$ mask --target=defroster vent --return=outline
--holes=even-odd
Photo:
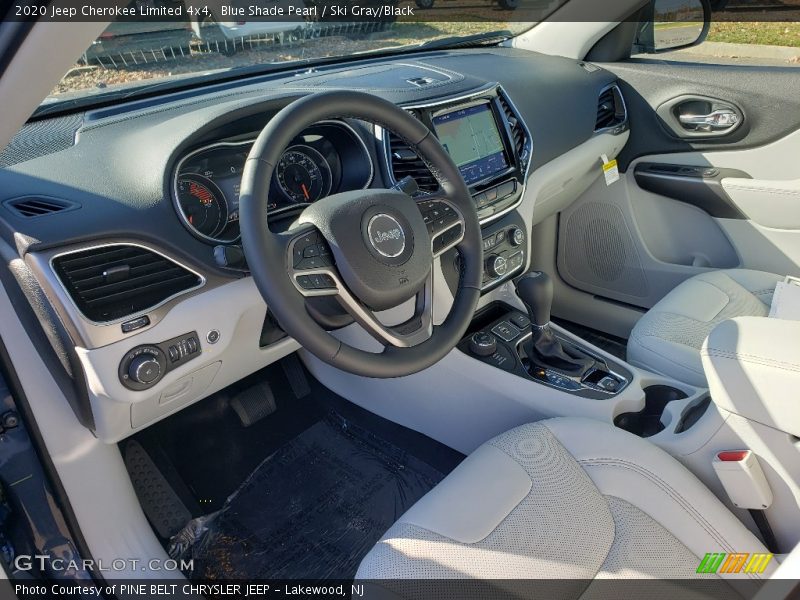
[[[204,284],[201,277],[162,255],[143,247],[125,244],[116,244],[60,255],[53,259],[52,264],[56,274],[82,314],[94,322],[112,321],[150,309],[179,294]]]

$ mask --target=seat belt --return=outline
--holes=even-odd
[[[776,538],[764,511],[773,503],[773,495],[756,455],[751,450],[731,450],[718,452],[711,463],[722,485],[731,501],[736,507],[748,510],[760,532],[766,547],[773,553],[778,553]]]

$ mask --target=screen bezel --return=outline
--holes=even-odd
[[[511,145],[505,121],[500,114],[494,98],[488,98],[484,97],[433,111],[428,114],[434,134],[439,138],[435,122],[435,118],[477,106],[487,105],[491,113],[503,143],[503,151],[508,167],[503,170],[493,173],[481,179],[467,184],[470,190],[480,186],[497,180],[518,171],[518,160],[515,151]]]

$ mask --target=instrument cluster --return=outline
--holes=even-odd
[[[285,151],[275,168],[270,186],[269,215],[297,210],[331,194],[369,187],[375,170],[370,154],[363,140],[351,125],[343,121],[325,121],[312,125],[296,137]],[[204,240],[217,243],[232,243],[239,239],[239,196],[243,169],[254,139],[219,142],[198,148],[183,156],[178,162],[173,181],[174,202],[179,216],[192,233]]]

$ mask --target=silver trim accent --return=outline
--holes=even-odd
[[[142,244],[121,242],[94,245],[67,251],[53,255],[48,262],[53,274],[74,307],[84,320],[92,324],[105,326],[121,323],[141,317],[168,303],[173,299],[203,287],[207,280],[202,274],[158,250]],[[110,321],[95,321],[91,319],[82,312],[73,299],[66,285],[58,275],[53,264],[56,259],[73,254],[91,250],[117,246],[124,246],[141,248],[159,255],[165,259],[187,270],[200,278],[200,284],[177,293],[152,306]],[[139,332],[145,330],[145,328],[135,330]]]
[[[232,147],[253,144],[257,138],[248,138],[248,139],[236,142],[217,142],[200,147],[182,156],[178,161],[173,169],[172,176],[172,202],[176,212],[183,224],[192,234],[201,239],[218,244],[232,244],[240,240],[240,235],[228,240],[219,239],[207,236],[198,231],[190,224],[181,207],[178,198],[178,180],[182,166],[186,161],[200,153],[220,147]],[[319,121],[311,125],[307,129],[319,125],[329,125],[342,127],[347,130],[359,144],[369,166],[369,175],[362,189],[367,189],[373,181],[375,172],[375,166],[368,148],[362,137],[358,133],[353,126],[344,121],[331,119]],[[297,209],[299,205],[285,207],[268,213],[270,216]]]
[[[206,276],[191,268],[180,260],[148,244],[123,238],[115,238],[111,241],[100,243],[83,242],[71,245],[68,250],[60,248],[29,252],[22,259],[31,270],[74,344],[87,349],[96,349],[123,340],[132,338],[153,328],[165,318],[169,312],[185,298],[194,296],[229,282],[231,280],[212,273]],[[96,323],[91,321],[80,312],[53,269],[50,261],[53,257],[94,248],[115,245],[138,246],[159,254],[201,277],[202,283],[195,288],[181,292],[144,312],[134,313],[111,323]],[[122,333],[119,323],[139,318],[147,314],[151,324],[127,333]]]
[[[594,134],[596,135],[609,132],[613,132],[618,129],[620,129],[620,131],[613,134],[616,135],[627,129],[629,121],[629,115],[624,97],[618,83],[614,82],[614,83],[609,84],[602,88],[598,95],[598,100],[608,89],[615,89],[621,101],[625,116],[622,122],[613,126],[594,130]]]
[[[517,202],[499,212],[479,220],[481,226],[491,223],[519,207],[523,200],[526,189],[531,167],[533,163],[533,138],[527,124],[511,98],[500,83],[490,83],[467,94],[427,103],[403,105],[400,107],[408,111],[418,109],[455,104],[463,100],[468,100],[494,90],[502,94],[517,117],[518,122],[523,128],[530,146],[523,175],[522,188]],[[394,177],[392,166],[391,157],[388,146],[388,137],[382,127],[374,125],[374,135],[381,143],[383,147],[383,153],[389,181],[393,186],[397,183]],[[421,196],[420,200],[426,199],[425,196]]]
[[[367,233],[371,246],[381,255],[388,258],[396,258],[402,254],[406,247],[406,236],[401,224],[392,216],[386,213],[379,213],[370,218],[367,227]],[[372,227],[375,221],[380,218],[385,218],[390,220],[395,223],[397,230],[402,238],[402,244],[399,250],[395,253],[388,253],[383,251],[379,246],[377,240],[373,239],[372,231]]]
[[[697,126],[695,131],[708,132],[712,132],[717,135],[724,135],[733,131],[741,124],[738,114],[730,108],[723,108],[704,115],[693,115],[683,114],[679,116],[679,120],[682,125]]]

